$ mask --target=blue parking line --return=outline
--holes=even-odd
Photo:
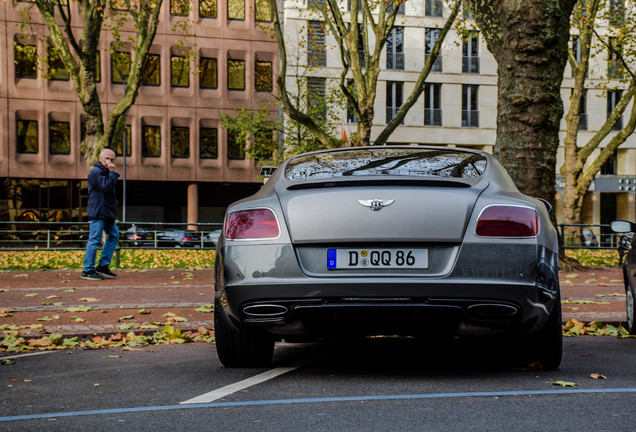
[[[484,392],[435,393],[429,394],[394,395],[377,395],[342,397],[307,398],[291,399],[242,401],[232,402],[219,402],[199,404],[156,406],[95,410],[50,413],[0,417],[0,422],[57,418],[95,415],[137,413],[163,411],[185,410],[207,408],[255,406],[318,403],[400,400],[435,399],[450,398],[483,397],[534,396],[539,395],[551,396],[558,395],[589,394],[628,393],[636,393],[636,388],[611,388],[609,389],[574,389]]]

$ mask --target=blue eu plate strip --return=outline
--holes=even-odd
[[[327,252],[327,268],[330,269],[335,269],[338,267],[336,266],[337,260],[337,250],[335,249],[328,249]]]

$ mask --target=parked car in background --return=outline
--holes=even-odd
[[[187,247],[192,248],[201,247],[201,240],[198,233],[194,231],[182,230],[163,230],[157,232],[157,247],[172,247],[176,248]]]
[[[599,246],[598,240],[596,236],[591,229],[584,229],[582,230],[582,234],[584,241],[584,245],[586,246],[590,246],[595,247]]]
[[[550,204],[520,193],[500,163],[489,153],[464,149],[418,146],[382,146],[337,149],[298,155],[284,162],[256,194],[231,205],[226,212],[224,230],[218,241],[215,274],[215,315],[216,348],[220,361],[227,367],[265,366],[271,361],[276,340],[295,341],[322,339],[350,339],[389,335],[422,339],[446,337],[502,337],[511,351],[508,359],[514,364],[539,361],[545,370],[559,367],[562,354],[561,302],[558,275],[558,236],[550,218]]]
[[[214,248],[216,248],[218,240],[222,232],[222,229],[218,229],[208,233],[203,236],[203,242],[205,247]]]
[[[633,233],[636,232],[636,224],[628,221],[614,221],[610,224],[612,230],[616,233],[622,234],[618,241],[619,255],[624,259],[622,263],[625,290],[626,294],[627,329],[632,335],[636,335],[636,305],[635,301],[636,297],[636,253],[632,246]]]
[[[120,233],[120,243],[128,247],[154,247],[155,243],[155,236],[154,231],[151,231],[145,228],[133,225],[131,227],[124,231]]]

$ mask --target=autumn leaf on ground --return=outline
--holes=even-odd
[[[76,288],[72,288],[64,290],[64,292],[68,293],[72,293],[76,292]]]
[[[100,300],[100,299],[95,298],[91,297],[85,297],[83,298],[82,298],[78,301],[91,302],[96,302]]]
[[[596,279],[589,279],[585,281],[585,284],[591,284],[596,282]]]
[[[137,312],[140,314],[149,314],[152,312],[145,309],[142,309]]]
[[[7,291],[7,289],[0,289],[0,293],[8,292]]]
[[[206,313],[210,313],[214,311],[213,306],[212,304],[208,304],[195,309],[195,311],[200,312]]]
[[[82,306],[80,307],[73,307],[65,309],[64,312],[69,312],[73,313],[80,312],[87,312],[92,310],[92,307],[90,306]]]
[[[20,277],[27,277],[30,275],[26,274],[17,274],[13,276],[17,278]]]
[[[57,299],[61,298],[60,296],[56,295],[50,295],[45,298],[50,299]]]
[[[120,321],[121,323],[121,321],[134,319],[134,315],[127,315],[129,316],[124,316],[119,318],[118,321]]]
[[[33,293],[31,294],[26,294],[25,297],[36,297],[40,295],[37,293]]]
[[[104,357],[102,358],[120,358],[123,356],[117,355],[109,355]]]
[[[594,373],[593,373],[589,376],[593,379],[607,379],[606,376],[600,374]]]
[[[573,273],[571,274],[566,275],[566,278],[576,278],[580,275]]]
[[[609,287],[610,285],[611,284],[605,283],[599,283],[598,286]]]
[[[577,384],[573,382],[569,382],[558,380],[560,381],[546,382],[553,385],[565,387],[576,387]]]

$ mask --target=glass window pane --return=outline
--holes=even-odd
[[[116,156],[123,156],[123,142],[125,137],[126,142],[126,156],[131,156],[131,126],[126,124],[125,136],[123,134],[122,137],[118,142],[115,147],[115,152]]]
[[[245,142],[244,138],[237,133],[232,131],[228,130],[227,137],[228,141],[227,144],[227,153],[228,159],[233,160],[238,160],[245,159]]]
[[[189,0],[170,0],[170,11],[171,15],[176,16],[186,16],[189,14],[190,2]]]
[[[210,88],[214,89],[218,88],[218,75],[217,58],[201,58],[200,67],[200,88]]]
[[[131,54],[128,52],[116,52],[111,56],[112,80],[113,83],[124,83],[124,77],[130,73],[131,65]]]
[[[217,5],[216,0],[200,0],[199,5],[199,16],[203,18],[217,18]]]
[[[17,44],[14,46],[15,60],[15,73],[18,78],[37,78],[37,50],[36,46],[30,45]]]
[[[260,91],[271,92],[273,89],[273,77],[272,62],[256,61],[255,72],[255,87],[256,91]]]
[[[143,85],[150,85],[157,86],[161,84],[160,63],[160,56],[155,54],[147,54],[143,64],[141,80]]]
[[[255,19],[258,21],[271,22],[272,18],[270,10],[269,0],[254,0],[255,4]]]
[[[147,157],[161,157],[161,131],[159,126],[144,125],[142,128],[142,156]]]
[[[245,62],[242,60],[228,60],[228,89],[233,90],[245,90]]]
[[[189,157],[189,127],[172,127],[171,134],[171,156],[175,158],[185,158]]]
[[[18,153],[38,153],[38,122],[33,120],[17,120],[17,147],[16,149]]]
[[[200,127],[200,141],[199,145],[200,149],[200,157],[204,159],[214,159],[218,158],[218,132],[217,128],[210,128]]]
[[[50,154],[70,154],[70,122],[59,122],[51,121],[49,127],[49,136]]]
[[[228,19],[233,20],[231,19],[238,20],[245,20],[245,0],[228,0],[228,6],[227,4],[228,12]]]
[[[171,85],[174,87],[189,87],[189,63],[187,58],[183,56],[171,56]]]
[[[48,65],[49,79],[56,80],[69,80],[70,74],[66,68],[63,62],[59,56],[57,49],[53,46],[48,46]]]

